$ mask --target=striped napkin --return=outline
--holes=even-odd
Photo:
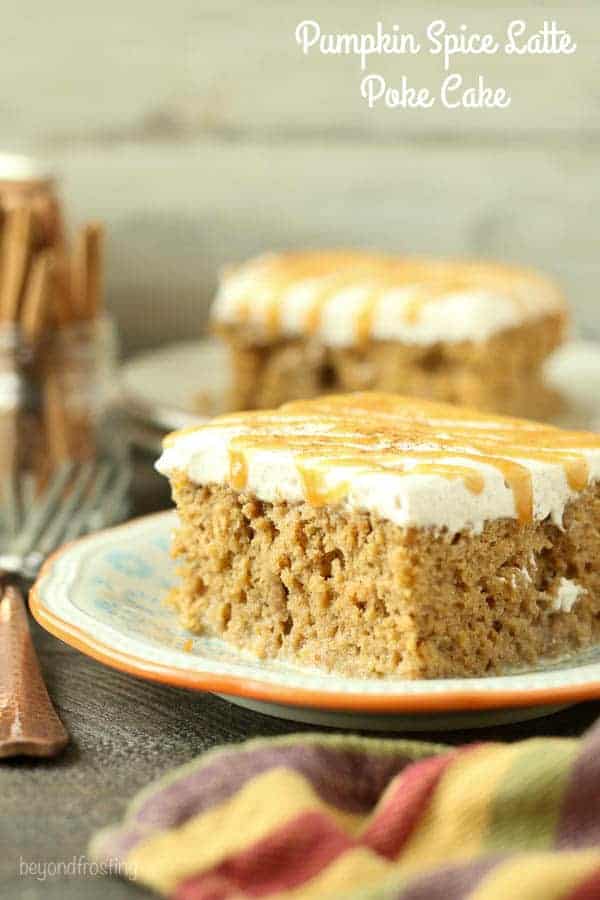
[[[479,743],[457,749],[423,743],[309,734],[257,740],[214,750],[166,776],[136,798],[122,824],[96,835],[90,852],[96,860],[126,869],[134,879],[175,900],[241,900],[249,898],[376,900],[456,900],[467,897],[479,900],[589,900],[600,897],[600,722],[582,739],[537,738],[513,744]]]

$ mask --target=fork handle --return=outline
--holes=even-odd
[[[52,705],[41,672],[31,636],[23,594],[11,576],[3,575],[0,584],[0,759],[23,754],[38,757],[52,757],[61,752],[69,741],[68,735]]]

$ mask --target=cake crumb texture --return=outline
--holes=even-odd
[[[173,554],[178,559],[181,584],[171,597],[184,625],[193,632],[215,635],[264,659],[275,658],[336,671],[351,676],[422,678],[484,675],[537,664],[540,658],[567,655],[598,640],[600,632],[600,487],[593,483],[567,503],[561,530],[549,520],[521,523],[512,518],[487,522],[480,534],[466,530],[452,535],[442,529],[401,527],[372,513],[335,506],[315,507],[305,502],[261,502],[249,493],[216,484],[197,486],[181,473],[174,473],[171,480],[181,524],[174,537]]]

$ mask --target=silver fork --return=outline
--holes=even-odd
[[[26,473],[18,482],[12,481],[8,487],[8,496],[4,505],[6,529],[8,538],[5,550],[0,553],[0,575],[9,573],[30,581],[36,577],[43,562],[57,547],[89,532],[105,527],[123,518],[130,480],[129,467],[106,461],[80,463],[68,462],[58,469],[41,495],[36,498],[34,476]]]
[[[44,560],[62,544],[90,532],[112,524],[125,517],[131,474],[128,466],[105,461],[80,463],[68,463],[58,469],[43,492],[37,497],[34,477],[27,474],[7,481],[3,508],[6,539],[6,548],[0,555],[0,758],[16,755],[52,756],[61,751],[68,741],[67,733],[53,708],[43,681],[29,630],[22,590],[36,577]]]

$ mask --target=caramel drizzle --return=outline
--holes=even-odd
[[[246,323],[251,317],[253,295],[268,291],[270,296],[266,303],[260,305],[260,318],[268,336],[275,339],[281,332],[281,312],[285,293],[294,285],[306,281],[323,281],[308,306],[303,323],[304,334],[313,335],[319,330],[325,305],[342,290],[352,286],[369,288],[369,295],[355,315],[354,330],[358,345],[371,337],[374,317],[379,299],[389,289],[414,286],[414,294],[405,302],[403,317],[407,324],[415,325],[421,317],[425,306],[453,293],[472,290],[498,293],[508,298],[520,309],[525,309],[524,288],[546,294],[552,288],[547,280],[536,273],[487,264],[414,258],[397,258],[374,254],[346,251],[330,251],[323,253],[282,254],[251,261],[243,269],[246,276],[256,274],[256,280],[249,293],[238,301],[235,314],[239,323]]]
[[[418,474],[434,474],[452,480],[461,478],[468,490],[472,493],[477,495],[483,492],[485,485],[485,480],[483,475],[475,470],[468,467],[454,464],[433,464],[423,463],[406,470],[402,473],[407,475]]]
[[[347,496],[350,486],[350,482],[344,480],[333,486],[327,487],[325,483],[325,472],[315,467],[308,467],[297,462],[297,467],[301,480],[306,501],[312,506],[317,507],[334,504],[340,502]]]
[[[450,275],[445,278],[437,278],[433,275],[432,284],[423,284],[415,286],[415,293],[406,303],[403,313],[403,318],[407,324],[416,325],[422,316],[425,306],[451,294],[461,292],[471,289],[476,286],[465,279]]]
[[[452,457],[494,467],[500,470],[513,492],[518,519],[531,522],[533,515],[533,499],[531,475],[525,466],[511,460],[458,450],[438,451],[412,450],[410,456],[424,461],[408,467],[394,452],[374,453],[340,443],[339,438],[317,439],[312,438],[309,444],[295,436],[286,438],[271,436],[237,436],[232,439],[230,447],[230,472],[237,471],[236,481],[231,480],[232,487],[240,491],[247,485],[248,463],[241,467],[239,460],[252,451],[270,449],[287,449],[294,453],[296,467],[301,477],[307,502],[317,506],[339,501],[347,494],[350,482],[345,481],[328,488],[324,486],[329,465],[367,471],[377,471],[406,476],[417,474],[437,475],[450,480],[461,479],[468,490],[479,495],[485,487],[484,475],[474,468],[447,460]],[[323,452],[320,457],[315,455],[320,448]],[[442,457],[446,462],[437,462]],[[356,455],[348,455],[349,450]]]
[[[230,481],[233,488],[241,491],[247,484],[249,454],[258,450],[287,450],[293,454],[307,501],[314,505],[337,502],[347,494],[352,479],[341,479],[332,486],[327,484],[330,467],[348,467],[357,472],[374,471],[391,472],[396,475],[431,474],[450,479],[461,479],[469,491],[476,494],[484,491],[485,475],[476,466],[489,466],[499,471],[513,494],[516,514],[520,521],[527,522],[534,518],[532,476],[527,461],[540,461],[562,466],[569,487],[575,491],[582,491],[588,483],[589,466],[582,450],[600,449],[600,435],[583,432],[570,432],[536,423],[506,418],[492,419],[483,415],[445,405],[375,394],[357,394],[290,403],[280,410],[226,415],[199,429],[231,427],[229,445]]]
[[[409,468],[404,468],[399,464],[393,468],[374,464],[365,464],[364,459],[336,459],[336,466],[347,466],[355,470],[392,472],[398,476],[407,476],[417,474],[432,474],[451,480],[462,479],[467,488],[474,494],[481,494],[486,483],[482,474],[466,466],[422,463]],[[322,463],[310,465],[297,459],[296,465],[302,481],[304,496],[310,505],[318,507],[339,502],[345,498],[349,492],[351,484],[350,480],[343,480],[332,486],[327,486],[326,482],[327,466]]]
[[[359,347],[367,343],[372,332],[373,322],[379,301],[385,292],[385,288],[380,288],[371,292],[355,316],[354,330],[356,342]]]
[[[310,304],[304,318],[304,329],[307,335],[313,335],[317,333],[320,327],[324,308],[332,298],[349,286],[356,285],[357,281],[357,276],[355,272],[344,272],[331,277],[327,277],[326,282],[317,292]]]
[[[248,478],[248,464],[245,452],[241,449],[237,449],[231,446],[228,448],[229,464],[229,481],[232,488],[239,491],[244,490],[247,484]]]
[[[281,306],[277,297],[274,297],[269,303],[266,310],[265,319],[265,328],[268,338],[275,338],[279,336],[280,332],[281,310]]]
[[[531,473],[527,467],[517,460],[522,459],[561,464],[569,487],[575,491],[582,491],[588,483],[589,467],[586,458],[578,454],[545,448],[537,449],[521,445],[501,447],[501,455],[493,454],[494,444],[488,440],[478,441],[478,452],[470,452],[455,441],[444,450],[426,450],[412,449],[409,456],[428,460],[409,469],[405,473],[427,472],[450,478],[462,477],[466,487],[474,493],[481,493],[484,485],[483,477],[473,469],[455,464],[430,462],[435,459],[454,457],[493,467],[499,470],[513,493],[519,518],[525,521],[531,521],[533,517],[533,497]],[[344,450],[339,437],[332,435],[312,439],[312,448],[321,448],[336,465],[345,464],[374,468],[382,458],[381,454],[366,452],[349,460],[337,455]],[[290,437],[284,440],[283,445],[300,453],[306,448],[306,443]],[[269,439],[265,436],[257,445],[263,448],[281,449],[282,443],[276,438]],[[374,436],[352,436],[351,444],[362,444],[367,448],[375,442]],[[389,453],[389,465],[379,467],[394,471],[398,470],[397,454]],[[484,450],[493,451],[484,454]]]

